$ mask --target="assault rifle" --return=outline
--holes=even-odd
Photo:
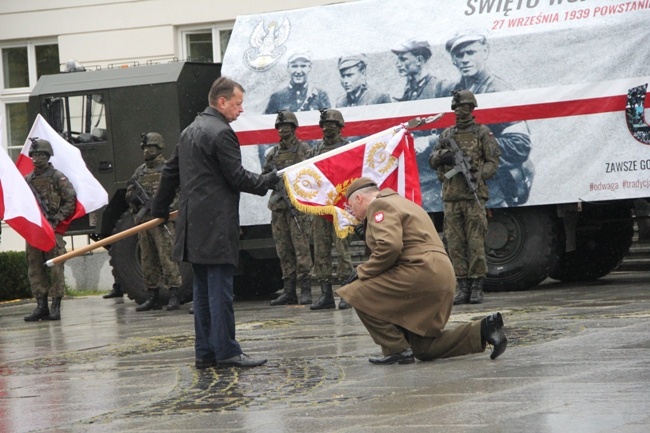
[[[31,182],[27,182],[28,185],[32,191],[33,194],[43,214],[43,215],[48,221],[52,226],[52,221],[50,221],[48,213],[48,207],[47,203],[43,200]],[[55,228],[54,225],[53,228]]]
[[[138,212],[134,218],[136,222],[140,222],[144,216],[146,212],[150,210],[151,204],[151,199],[148,194],[144,188],[138,180],[134,180],[133,184],[135,188],[135,197],[133,201],[134,204],[141,206],[140,210]]]
[[[470,158],[465,155],[453,137],[448,137],[446,140],[449,144],[454,157],[454,167],[443,175],[445,178],[450,179],[458,173],[462,173],[463,177],[465,178],[466,184],[469,190],[474,196],[480,208],[482,206],[477,193],[477,185],[475,179],[472,175],[472,169],[470,163]]]
[[[139,225],[142,219],[147,212],[150,211],[151,205],[151,199],[146,191],[142,185],[138,180],[134,180],[135,191],[135,195],[134,204],[142,206],[141,208],[135,216],[134,221]],[[171,232],[164,222],[162,225],[170,236],[174,237]]]

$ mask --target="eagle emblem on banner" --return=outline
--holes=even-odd
[[[291,27],[288,19],[284,18],[280,24],[278,21],[271,21],[267,27],[263,20],[258,23],[252,33],[250,39],[250,44],[251,48],[247,49],[244,54],[244,63],[251,69],[259,72],[267,70],[273,66],[286,51],[285,43],[289,36]]]

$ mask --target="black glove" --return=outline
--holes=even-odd
[[[347,278],[347,279],[342,282],[342,286],[348,285],[358,279],[358,276],[356,268],[352,270],[352,272]]]
[[[440,155],[440,161],[442,165],[445,165],[450,166],[455,164],[455,160],[454,155],[451,151],[447,150],[443,150]]]
[[[261,175],[263,184],[267,189],[274,189],[278,183],[282,180],[282,177],[277,174],[277,170],[275,169],[274,168],[271,172],[264,174]]]
[[[360,223],[354,227],[354,232],[360,239],[365,241],[365,231],[366,231],[364,223]]]
[[[150,213],[152,217],[157,218],[163,218],[165,224],[168,220],[169,216],[169,207],[158,207],[154,206],[150,209]]]

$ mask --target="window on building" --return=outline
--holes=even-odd
[[[8,141],[8,148],[9,154],[14,161],[16,160],[24,144],[27,134],[32,126],[27,124],[28,102],[13,102],[5,104],[6,118],[6,126]]]
[[[51,41],[40,41],[21,44],[0,45],[0,68],[2,72],[0,76],[0,117],[4,115],[5,121],[3,127],[4,141],[12,158],[16,158],[22,147],[31,126],[28,122],[28,99],[30,91],[36,84],[41,75],[59,73],[60,65],[58,44]]]
[[[2,54],[3,70],[4,88],[7,89],[29,87],[29,76],[28,57],[27,46],[23,47],[2,48]]]
[[[35,46],[35,51],[36,69],[37,79],[44,75],[60,73],[58,44],[49,44],[47,45],[39,45]]]
[[[221,25],[208,28],[204,28],[188,29],[181,31],[181,35],[183,51],[181,57],[190,61],[205,62],[221,62],[231,36],[232,30],[232,25],[228,26]]]

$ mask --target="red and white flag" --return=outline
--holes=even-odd
[[[87,168],[79,150],[64,139],[51,127],[39,113],[31,129],[19,156],[16,165],[22,174],[26,175],[33,170],[33,163],[28,153],[32,142],[28,138],[38,138],[48,140],[52,146],[54,154],[49,161],[55,168],[63,173],[72,184],[76,192],[77,198],[76,208],[72,216],[59,224],[54,230],[58,233],[64,233],[71,221],[100,208],[108,203],[108,194]]]
[[[355,180],[361,177],[368,177],[376,182],[380,189],[391,188],[409,200],[421,205],[421,197],[418,171],[415,156],[413,137],[407,130],[405,125],[400,125],[341,147],[329,152],[301,162],[283,170],[285,186],[289,197],[296,208],[303,212],[323,216],[333,221],[338,236],[342,238],[353,232],[353,226],[360,223],[350,212],[345,196],[348,186]]]
[[[3,138],[2,126],[5,120],[0,116],[0,220],[3,220],[32,246],[47,252],[55,247],[55,237],[53,229],[43,214],[36,199],[29,186],[7,153],[1,142]]]

